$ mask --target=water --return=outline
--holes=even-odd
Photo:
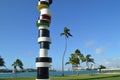
[[[16,76],[17,77],[31,77],[29,76],[34,77],[38,74],[35,72],[24,72],[22,73],[15,73],[17,74],[11,73],[0,73],[0,78],[12,78]],[[78,74],[94,74],[99,72],[96,70],[86,71],[88,70],[82,70],[78,72],[80,73]],[[61,71],[54,71],[56,72],[51,72],[49,73],[51,77],[52,76],[61,76]],[[74,75],[78,73],[75,71],[65,71],[64,74],[67,75]]]

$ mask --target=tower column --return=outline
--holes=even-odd
[[[49,68],[50,64],[52,61],[53,60],[49,57],[48,56],[48,51],[50,48],[51,39],[50,38],[50,31],[48,29],[50,25],[51,21],[50,5],[52,4],[52,0],[39,0],[38,2],[37,9],[39,10],[40,14],[39,18],[36,24],[38,28],[38,42],[40,45],[39,57],[36,58],[37,75],[37,79],[35,80],[50,80],[49,77]]]

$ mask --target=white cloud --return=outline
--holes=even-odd
[[[103,65],[107,67],[108,68],[120,68],[120,64],[119,60],[120,62],[120,57],[116,57],[118,58],[105,59],[95,62],[98,64],[96,65]]]
[[[89,41],[85,42],[85,46],[92,46],[97,42],[94,40]]]
[[[95,54],[103,54],[104,52],[104,48],[98,48],[95,50]]]

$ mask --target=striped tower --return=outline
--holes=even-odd
[[[50,35],[50,31],[48,29],[50,25],[51,21],[51,16],[49,7],[51,3],[52,5],[52,0],[39,0],[38,3],[37,9],[40,11],[40,16],[37,23],[38,31],[38,43],[40,44],[40,48],[39,57],[36,58],[37,75],[37,79],[35,80],[50,80],[49,77],[49,68],[50,64],[52,61],[53,60],[49,57],[48,56],[48,51],[50,47],[49,47],[51,42]]]

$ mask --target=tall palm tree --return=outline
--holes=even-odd
[[[69,37],[73,37],[72,36],[70,32],[70,28],[69,30],[67,27],[64,27],[64,31],[59,35],[63,36],[64,34],[65,38],[65,47],[64,52],[62,58],[62,76],[64,76],[64,58],[67,48],[67,40]]]
[[[3,58],[0,56],[0,67],[3,67],[1,66],[5,67],[5,63]]]
[[[90,69],[89,64],[90,63],[94,63],[94,59],[90,57],[92,56],[89,54],[87,54],[85,58],[87,69]]]
[[[15,63],[14,61],[12,65],[14,68],[14,72],[18,71],[17,70],[17,67],[20,67],[18,68],[23,69],[23,64],[21,60],[20,59],[16,59]]]

